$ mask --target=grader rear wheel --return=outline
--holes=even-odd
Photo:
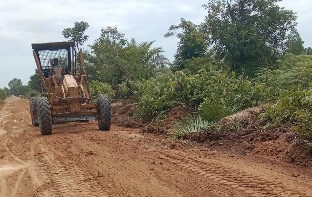
[[[98,113],[99,111],[98,118],[98,125],[100,130],[109,131],[111,126],[111,105],[107,95],[103,94],[101,94],[98,99]]]
[[[39,126],[38,113],[37,114],[38,108],[38,98],[30,98],[30,109],[31,119],[32,125],[37,126]]]
[[[42,135],[48,135],[52,134],[52,125],[51,108],[48,99],[44,97],[42,97],[38,99],[38,112],[39,126],[41,134]]]

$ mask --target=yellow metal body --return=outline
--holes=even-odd
[[[86,76],[83,71],[83,61],[82,50],[79,54],[80,66],[80,73],[76,75],[66,74],[61,74],[61,70],[59,68],[55,70],[54,74],[48,77],[45,77],[42,71],[39,59],[35,51],[33,53],[42,87],[44,96],[46,96],[50,102],[51,108],[52,117],[79,117],[92,116],[96,117],[98,113],[97,112],[97,103],[92,101],[91,102],[91,97],[87,87],[87,80]]]

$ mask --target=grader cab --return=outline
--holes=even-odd
[[[101,130],[110,130],[111,122],[111,107],[109,99],[107,95],[103,94],[98,97],[97,101],[92,101],[88,88],[86,75],[83,70],[83,58],[82,51],[76,52],[73,42],[55,42],[53,43],[48,43],[32,44],[33,54],[36,64],[41,86],[41,97],[31,98],[30,101],[30,111],[32,124],[35,126],[39,126],[41,134],[46,135],[52,134],[52,124],[58,122],[84,120],[92,120],[97,119],[99,128]]]

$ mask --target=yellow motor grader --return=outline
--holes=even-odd
[[[57,122],[70,121],[76,121],[78,120],[85,121],[97,119],[99,128],[101,130],[110,130],[111,122],[111,105],[108,96],[104,94],[99,95],[97,101],[92,101],[90,93],[88,89],[86,75],[83,70],[83,57],[81,49],[78,54],[74,46],[74,42],[54,42],[52,43],[46,43],[32,44],[33,54],[37,68],[41,86],[41,97],[31,98],[30,101],[30,111],[32,124],[39,127],[42,135],[48,135],[52,134],[52,124]]]

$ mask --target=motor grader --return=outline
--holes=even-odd
[[[83,59],[82,50],[76,52],[74,42],[54,42],[52,43],[44,43],[32,44],[33,54],[36,64],[41,86],[41,97],[31,98],[30,101],[30,111],[32,124],[39,127],[42,135],[48,135],[52,134],[52,124],[54,123],[68,121],[85,121],[97,119],[99,128],[101,130],[110,130],[111,122],[111,106],[108,96],[104,94],[99,95],[97,101],[93,101],[87,84],[87,78],[83,68]]]

